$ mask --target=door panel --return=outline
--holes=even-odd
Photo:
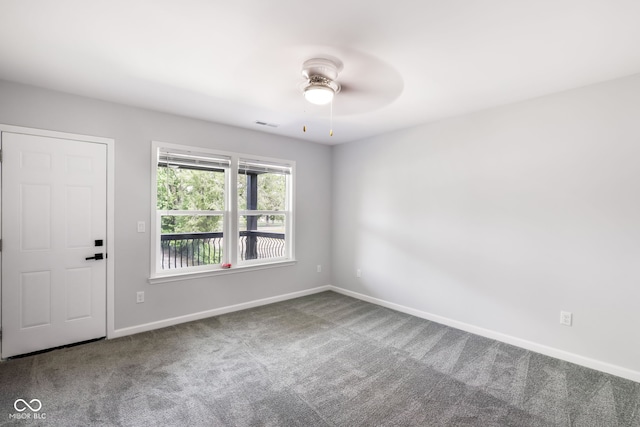
[[[91,187],[67,187],[66,192],[66,225],[65,223],[67,248],[79,248],[92,246],[92,218],[91,205],[92,191]]]
[[[105,247],[95,247],[95,240],[106,239],[106,145],[58,138],[3,132],[2,137],[2,325],[3,329],[2,358],[106,336],[106,260],[86,260],[103,251]]]
[[[90,318],[92,314],[91,294],[92,272],[91,268],[84,268],[70,269],[66,271],[66,302],[67,306],[66,317],[66,321]]]
[[[43,250],[47,250],[51,249],[50,243],[51,233],[51,185],[20,184],[20,215],[19,219],[20,223],[20,246],[23,251]]]
[[[42,271],[40,272],[29,272],[20,274],[20,300],[21,328],[24,329],[41,326],[50,325],[51,321],[50,311],[51,305],[51,278],[50,271]]]

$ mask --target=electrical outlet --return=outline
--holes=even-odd
[[[362,277],[362,273],[361,269],[357,269],[356,272],[356,277],[360,278]]]
[[[137,224],[137,232],[140,233],[144,233],[146,230],[146,225],[144,221],[138,221]]]
[[[142,291],[138,292],[137,291],[136,299],[136,303],[144,303],[144,292]]]
[[[561,311],[560,316],[560,323],[563,325],[568,326],[572,326],[572,314],[571,312]]]
[[[321,273],[322,269],[322,266],[321,265],[317,265],[317,273]]]

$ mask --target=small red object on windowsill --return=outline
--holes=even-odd
[[[233,266],[229,263],[225,263],[221,265],[221,268],[226,269],[232,268],[230,267]]]

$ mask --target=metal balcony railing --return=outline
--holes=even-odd
[[[174,269],[202,265],[221,264],[223,254],[223,232],[211,232],[209,233],[177,233],[161,235],[161,260],[163,269]],[[285,234],[259,231],[241,231],[239,243],[241,260],[263,259],[280,257],[285,255]]]

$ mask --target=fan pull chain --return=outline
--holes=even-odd
[[[304,96],[302,97],[303,101],[303,114],[305,117],[307,112],[306,109],[306,101],[304,101]],[[306,124],[303,124],[303,132],[305,132],[307,131]]]
[[[333,129],[332,131],[333,125],[333,98],[330,103],[330,130],[329,134],[332,138],[333,134]]]
[[[333,98],[330,103],[330,125],[329,136],[331,137],[334,135],[333,130]],[[302,129],[306,134],[307,128],[306,123],[305,125],[304,123]],[[303,112],[306,116],[306,106],[303,111]]]

